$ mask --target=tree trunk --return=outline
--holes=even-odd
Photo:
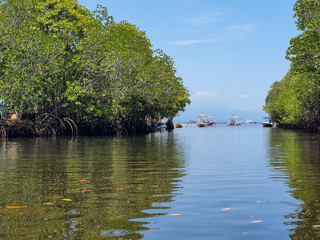
[[[174,129],[173,118],[174,117],[168,117],[168,121],[166,123],[166,127],[167,125],[166,130],[170,131]]]

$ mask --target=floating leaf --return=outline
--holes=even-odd
[[[124,188],[115,188],[115,190],[124,190]]]
[[[20,209],[27,208],[27,206],[6,206],[6,208],[11,209]]]
[[[222,209],[222,211],[226,211],[232,209],[230,208],[226,208]]]
[[[261,220],[257,220],[253,221],[250,221],[250,223],[260,223],[264,221]]]
[[[69,201],[69,202],[73,200],[69,199],[62,199],[62,201]]]
[[[44,205],[54,205],[54,203],[48,202],[44,203],[42,204]]]
[[[183,214],[175,213],[177,214],[168,214],[171,216],[179,216]]]

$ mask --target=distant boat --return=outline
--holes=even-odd
[[[256,123],[258,122],[254,121],[247,119],[245,123],[248,124],[258,124]]]
[[[182,128],[184,126],[181,124],[175,124],[175,128]]]
[[[273,127],[273,125],[269,117],[264,117],[263,120],[263,124],[262,122],[263,127]]]
[[[228,116],[228,121],[227,125],[230,126],[238,126],[242,124],[242,122],[240,118],[240,117],[233,115],[229,117]]]
[[[201,127],[213,126],[216,125],[215,121],[214,121],[212,116],[206,116],[203,112],[198,118],[198,126]]]
[[[207,124],[206,124],[208,116],[205,116],[203,112],[198,118],[198,127],[207,127]]]

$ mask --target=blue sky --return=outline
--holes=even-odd
[[[98,3],[107,7],[110,15],[118,22],[124,20],[136,25],[148,35],[155,49],[161,49],[174,59],[178,73],[190,93],[192,102],[180,116],[176,117],[176,121],[182,121],[197,120],[197,116],[202,112],[215,117],[216,121],[224,121],[232,114],[239,115],[243,120],[248,119],[259,121],[267,114],[261,111],[265,98],[272,83],[282,79],[288,71],[290,64],[285,58],[285,52],[289,45],[290,39],[298,35],[293,17],[293,10],[294,0],[270,0],[266,1],[256,0],[137,0],[81,0],[78,2],[93,11]]]

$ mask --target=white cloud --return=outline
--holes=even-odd
[[[210,91],[199,91],[195,93],[197,94],[190,96],[191,100],[195,101],[206,100],[223,100],[227,98],[223,96],[215,89],[214,89]]]
[[[186,45],[190,45],[197,44],[208,43],[217,42],[220,40],[214,39],[206,39],[202,40],[189,40],[173,41],[169,42],[170,45],[179,45],[177,46]]]
[[[243,25],[232,25],[227,27],[228,30],[231,30],[239,32],[246,32],[253,31],[257,29],[257,25],[255,24],[245,24]]]
[[[243,94],[242,94],[238,97],[241,99],[248,99],[253,97],[251,95]]]
[[[195,25],[206,25],[211,23],[221,21],[225,19],[222,16],[226,13],[222,12],[214,11],[209,11],[211,12],[202,13],[196,16],[188,18],[185,22]]]

